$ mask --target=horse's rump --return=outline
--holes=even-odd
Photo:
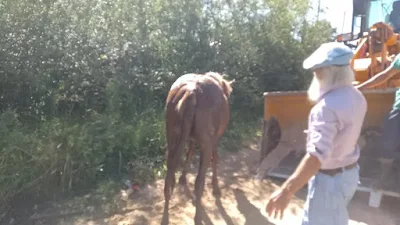
[[[173,157],[179,157],[183,150],[190,136],[192,128],[195,111],[196,103],[196,89],[188,85],[184,84],[176,90],[172,90],[169,95],[167,101],[166,126],[168,149],[168,158]]]

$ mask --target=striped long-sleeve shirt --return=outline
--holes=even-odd
[[[360,91],[351,86],[346,86],[331,90],[322,96],[316,105],[312,109],[309,115],[307,141],[307,152],[312,155],[316,156],[321,161],[321,169],[333,169],[349,165],[357,161],[360,154],[360,150],[357,143],[362,127],[367,108],[366,99]]]

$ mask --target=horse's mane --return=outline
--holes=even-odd
[[[236,82],[234,81],[236,80],[229,81],[223,78],[227,75],[222,75],[218,73],[214,72],[208,72],[203,75],[208,76],[209,76],[212,78],[220,85],[224,92],[227,97],[230,97],[230,95],[232,91],[232,83]]]

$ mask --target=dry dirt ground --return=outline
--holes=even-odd
[[[264,212],[265,203],[267,198],[282,181],[278,180],[271,180],[257,181],[253,179],[259,155],[256,144],[238,153],[226,153],[221,156],[221,161],[219,165],[219,185],[222,193],[221,198],[215,198],[212,194],[211,179],[211,173],[208,174],[203,201],[206,211],[203,223],[207,225],[213,224],[242,225],[274,224],[278,225],[285,224],[291,225],[300,224],[306,189],[304,188],[292,201],[288,208],[282,221],[273,221],[268,219]],[[57,222],[57,224],[85,224],[89,225],[100,224],[131,225],[147,224],[151,225],[160,224],[163,210],[163,180],[159,180],[153,184],[141,189],[131,195],[122,213],[95,218],[82,215],[66,220]],[[357,192],[349,208],[350,214],[350,224],[387,225],[400,225],[400,199],[384,198],[379,209],[368,207],[368,194]],[[188,186],[184,187],[176,186],[170,206],[170,224],[194,224],[193,220],[196,208],[192,205],[195,175],[196,167],[192,166],[192,173],[188,174]]]

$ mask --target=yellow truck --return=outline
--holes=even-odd
[[[264,122],[260,153],[260,163],[257,173],[257,178],[261,179],[268,175],[274,177],[286,178],[292,173],[305,152],[305,145],[308,114],[312,106],[308,100],[306,91],[295,91],[291,92],[264,92]],[[351,66],[355,74],[355,84],[361,83],[385,69],[391,62],[396,54],[400,53],[400,0],[353,0],[353,12],[352,29],[350,33],[342,34],[337,37],[337,42],[343,42],[354,50],[354,56],[351,62]],[[370,192],[369,206],[379,207],[382,195],[400,197],[400,166],[398,162],[393,165],[399,166],[399,172],[394,171],[395,168],[388,168],[391,170],[385,172],[390,173],[387,185],[375,185],[382,182],[379,178],[383,176],[384,161],[379,158],[379,146],[377,146],[381,126],[386,115],[391,109],[393,103],[396,87],[400,87],[400,77],[396,76],[384,84],[372,90],[363,91],[368,103],[368,109],[359,143],[361,148],[360,167],[360,182],[358,190]]]

